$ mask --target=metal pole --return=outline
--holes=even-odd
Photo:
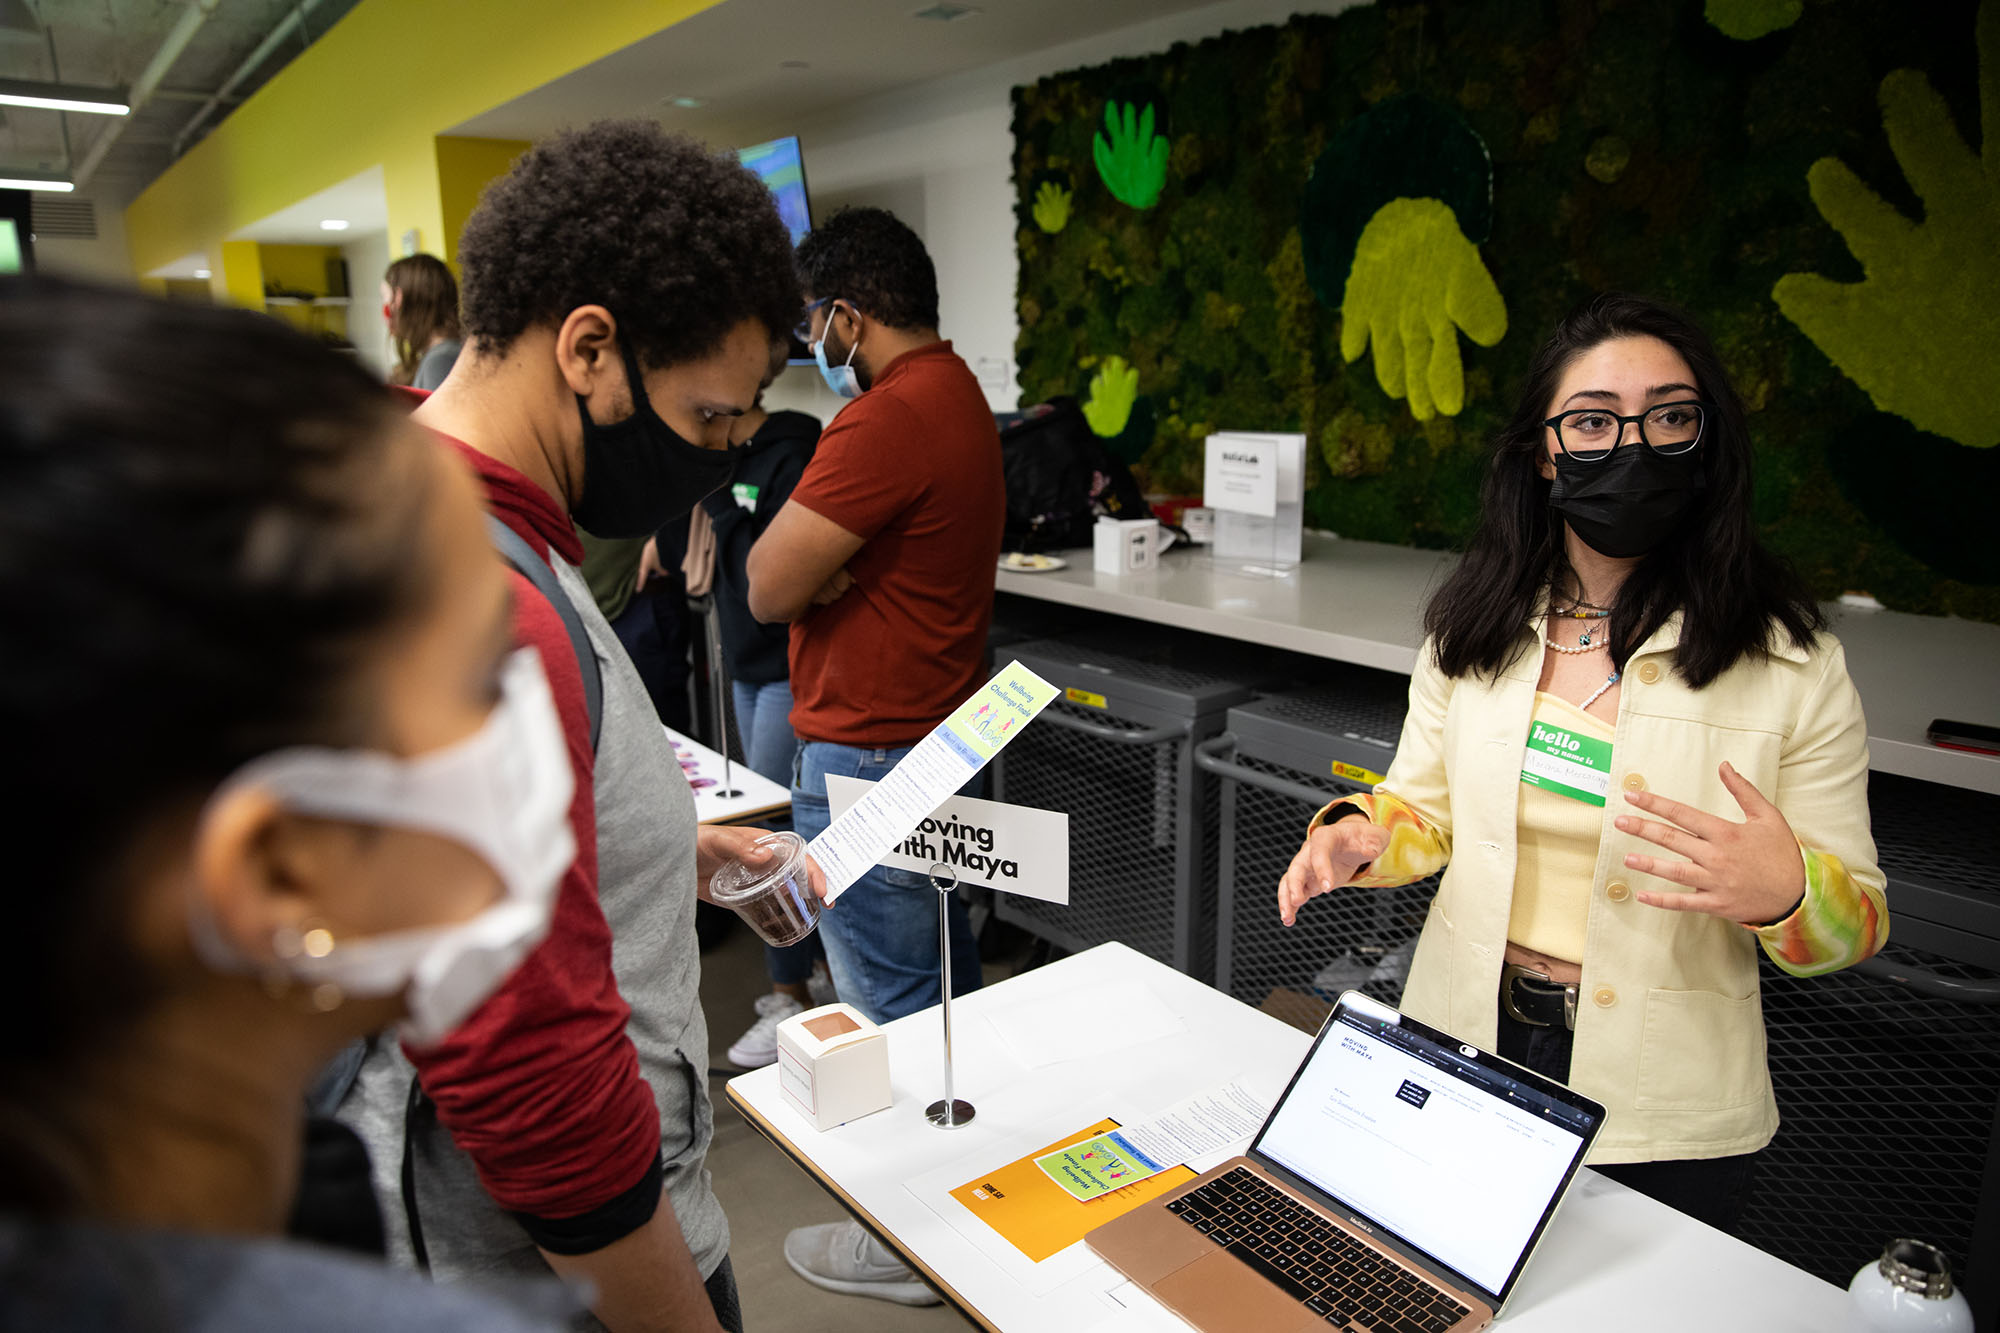
[[[929,876],[932,884],[938,891],[940,956],[941,960],[944,1097],[926,1108],[926,1116],[930,1123],[940,1128],[954,1129],[974,1119],[975,1109],[970,1103],[954,1098],[954,1085],[951,1028],[952,974],[949,911],[951,896],[957,885],[956,872],[942,862],[933,862]]]

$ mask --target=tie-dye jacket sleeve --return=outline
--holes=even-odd
[[[1445,715],[1455,683],[1438,671],[1426,642],[1411,680],[1409,706],[1391,770],[1373,792],[1337,799],[1314,817],[1307,834],[1348,807],[1358,811],[1391,834],[1388,848],[1350,882],[1356,887],[1393,887],[1425,878],[1443,867],[1451,855],[1451,805],[1444,760]]]

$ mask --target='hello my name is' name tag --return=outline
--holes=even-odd
[[[1613,743],[1535,720],[1531,722],[1520,780],[1562,796],[1600,807],[1605,806],[1610,783]]]

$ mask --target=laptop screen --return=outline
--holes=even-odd
[[[1312,1184],[1368,1220],[1502,1299],[1603,1119],[1599,1105],[1350,992],[1336,1009],[1252,1150]]]

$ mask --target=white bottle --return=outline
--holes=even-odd
[[[1848,1288],[1851,1326],[1862,1333],[1973,1333],[1974,1320],[1965,1296],[1954,1289],[1946,1256],[1933,1245],[1900,1238],[1889,1243],[1879,1260],[1857,1271]]]

